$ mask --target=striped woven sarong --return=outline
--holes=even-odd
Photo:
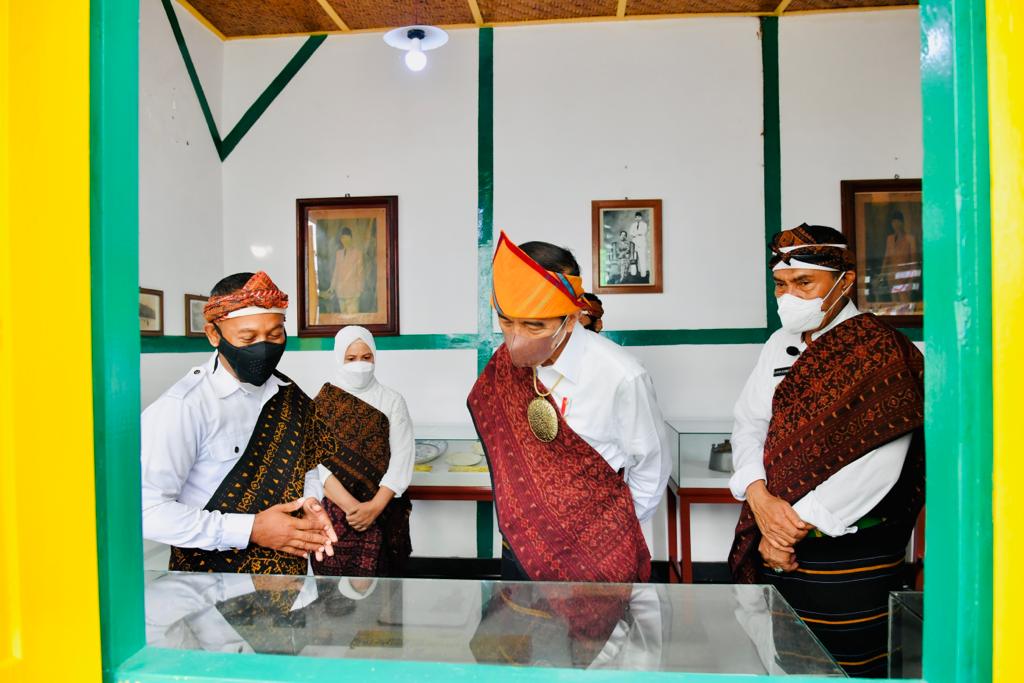
[[[848,674],[855,677],[884,677],[888,672],[888,592],[903,588],[907,579],[904,563],[908,534],[902,526],[883,524],[837,538],[807,538],[795,546],[799,569],[790,573],[776,574],[766,566],[760,567],[759,582],[774,585],[821,642]]]

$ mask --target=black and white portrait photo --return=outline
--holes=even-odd
[[[643,293],[661,292],[663,287],[661,280],[661,200],[613,200],[609,201],[593,201],[592,206],[594,281],[595,291],[601,293]]]

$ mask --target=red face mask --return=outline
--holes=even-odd
[[[564,335],[556,341],[560,333],[565,327],[568,321],[568,316],[552,335],[539,338],[530,338],[514,334],[504,333],[505,344],[509,351],[512,362],[516,367],[539,367],[551,357],[555,350],[565,339]]]

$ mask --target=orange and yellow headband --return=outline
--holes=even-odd
[[[507,318],[538,319],[561,317],[577,312],[585,305],[582,299],[583,290],[581,277],[548,271],[519,248],[502,231],[493,260],[493,284],[492,305],[498,314]]]

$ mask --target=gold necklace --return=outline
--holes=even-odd
[[[559,429],[558,415],[553,405],[547,399],[553,392],[564,377],[560,376],[559,378],[547,393],[542,393],[537,384],[537,370],[534,366],[533,371],[534,389],[537,395],[529,403],[527,409],[527,416],[530,428],[536,438],[544,443],[549,443],[557,437]]]

